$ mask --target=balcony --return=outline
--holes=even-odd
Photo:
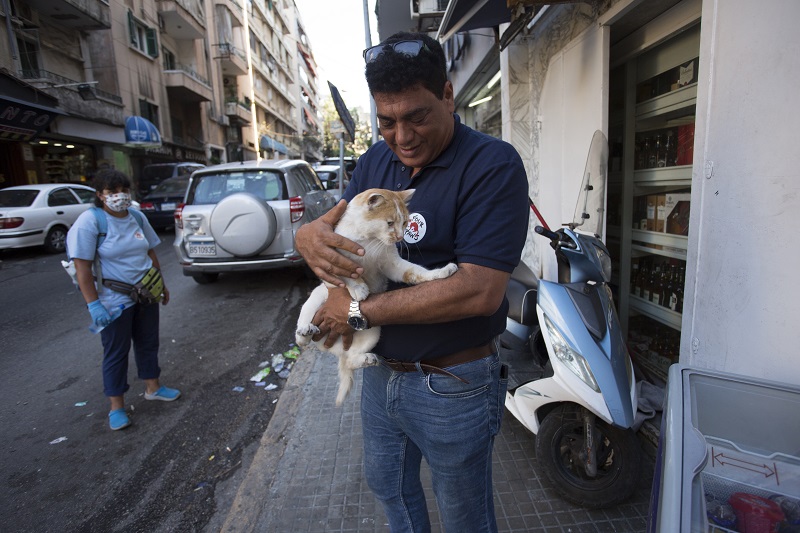
[[[243,51],[239,50],[232,43],[222,43],[214,45],[217,54],[214,58],[220,60],[220,66],[224,74],[230,76],[238,76],[247,74],[248,70],[246,57]]]
[[[157,0],[158,12],[163,22],[163,31],[177,40],[194,40],[202,38],[206,32],[206,28],[205,17],[201,3],[196,0]]]
[[[117,95],[109,93],[97,88],[95,84],[76,81],[45,70],[21,70],[19,77],[31,85],[58,99],[58,107],[69,114],[91,120],[108,124],[120,126],[124,125],[123,113],[124,109],[122,98]]]
[[[231,20],[233,26],[243,26],[244,15],[242,6],[240,4],[239,0],[215,0],[215,5],[224,7],[232,13]]]
[[[165,84],[170,97],[180,101],[189,102],[194,102],[211,101],[213,96],[212,89],[208,81],[200,76],[192,69],[188,67],[179,66],[173,70],[164,70],[164,76]]]
[[[101,0],[25,0],[22,2],[18,2],[19,10],[18,14],[21,22],[26,23],[36,22],[38,26],[38,20],[44,19],[56,26],[67,29],[84,30],[111,29],[111,14],[108,2]]]
[[[231,126],[238,126],[250,124],[252,121],[252,114],[250,106],[245,102],[240,102],[237,100],[226,101],[225,110],[225,114],[229,117]]]

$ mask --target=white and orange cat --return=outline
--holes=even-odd
[[[363,258],[346,252],[342,252],[361,264],[365,271],[359,279],[343,278],[352,298],[358,301],[364,300],[368,295],[385,291],[389,280],[413,285],[432,280],[445,278],[457,271],[457,264],[451,263],[439,269],[430,270],[400,258],[396,243],[403,240],[409,215],[407,205],[414,193],[413,189],[398,192],[382,189],[370,189],[355,196],[338,222],[335,232],[361,245],[365,251]],[[354,369],[378,364],[377,356],[371,352],[378,341],[380,334],[380,327],[354,332],[352,343],[348,350],[344,350],[341,338],[330,349],[324,348],[324,340],[314,342],[311,337],[320,331],[312,322],[315,312],[327,301],[329,284],[324,282],[313,291],[301,309],[296,332],[296,343],[303,348],[313,342],[321,351],[328,351],[338,357],[339,386],[335,405],[341,405],[351,388]]]

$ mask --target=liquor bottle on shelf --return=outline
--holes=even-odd
[[[650,279],[648,285],[648,295],[647,299],[651,302],[657,302],[658,298],[660,273],[660,265],[656,265],[651,272]]]
[[[666,150],[665,137],[660,134],[656,136],[656,162],[655,167],[661,168],[666,166]]]
[[[668,308],[672,308],[670,304],[673,294],[674,281],[675,273],[675,265],[669,265],[669,271],[665,273],[666,279],[662,293],[661,305]]]
[[[649,167],[649,163],[651,152],[651,140],[649,136],[644,138],[643,145],[641,152],[641,160],[639,166],[640,169],[645,169]]]
[[[675,166],[677,163],[677,145],[676,136],[674,133],[674,129],[669,129],[666,135],[665,144],[665,153],[666,157],[665,166]]]
[[[685,265],[681,265],[679,269],[677,281],[675,285],[676,299],[676,307],[675,312],[682,313],[684,298],[685,268]]]
[[[640,270],[637,283],[637,290],[636,295],[642,298],[646,298],[646,291],[647,282],[649,278],[649,267],[648,262],[644,261],[643,260]]]
[[[648,153],[648,157],[647,168],[653,168],[657,167],[658,155],[660,144],[660,136],[656,135],[651,144]]]
[[[639,270],[639,266],[638,262],[634,262],[632,266],[632,270],[630,282],[630,291],[632,294],[636,294],[638,284]]]

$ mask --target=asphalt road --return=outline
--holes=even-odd
[[[144,401],[144,383],[137,379],[132,356],[129,366],[130,389],[125,398],[132,426],[122,431],[110,432],[107,421],[108,403],[102,392],[100,339],[87,330],[90,318],[82,298],[60,266],[61,256],[51,256],[35,248],[0,252],[0,461],[2,530],[18,532],[73,531],[177,532],[219,530],[271,417],[285,381],[271,373],[266,380],[279,386],[270,392],[250,381],[262,362],[289,349],[299,308],[313,285],[299,269],[223,275],[212,285],[199,285],[182,274],[171,247],[173,233],[165,232],[157,250],[172,300],[161,312],[161,383],[182,390],[183,396],[173,403]]]

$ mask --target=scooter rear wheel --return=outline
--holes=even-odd
[[[537,461],[557,490],[565,499],[587,508],[601,508],[613,506],[629,498],[636,489],[641,462],[641,448],[634,432],[612,426],[596,417],[595,429],[597,440],[597,475],[591,478],[586,472],[581,454],[585,448],[582,410],[580,406],[564,404],[556,408],[544,418],[536,438],[536,449]]]

